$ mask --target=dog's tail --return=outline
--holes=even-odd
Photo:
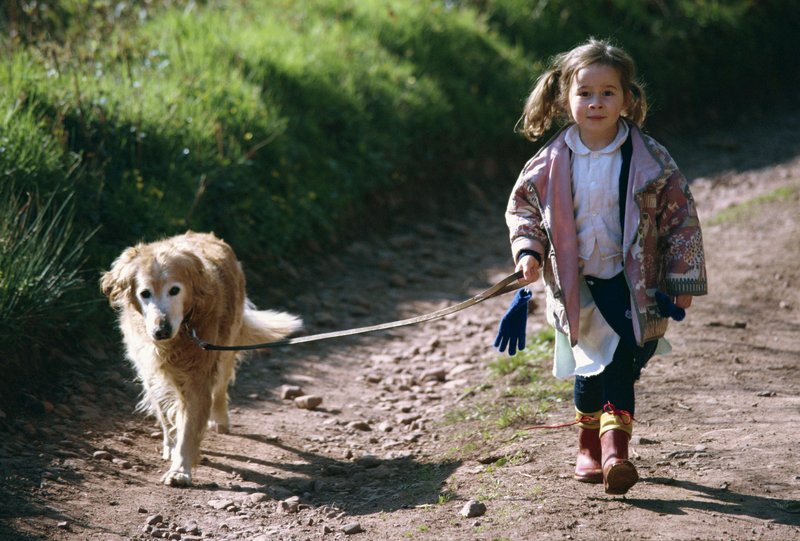
[[[269,310],[258,310],[248,303],[244,313],[243,324],[238,343],[251,344],[271,342],[279,340],[302,328],[302,320],[298,317],[288,313]]]

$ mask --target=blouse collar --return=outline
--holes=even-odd
[[[574,154],[580,155],[601,154],[611,154],[617,151],[628,137],[629,132],[629,128],[626,122],[619,120],[617,134],[611,143],[599,151],[592,151],[581,141],[577,124],[574,124],[568,128],[565,137],[565,142]]]

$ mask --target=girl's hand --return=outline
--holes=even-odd
[[[693,297],[692,295],[678,295],[675,301],[675,305],[683,309],[686,309],[690,307],[692,303]]]
[[[523,271],[523,278],[518,281],[522,286],[537,281],[540,275],[540,267],[538,262],[535,257],[528,255],[524,255],[519,261],[516,266],[515,271]]]

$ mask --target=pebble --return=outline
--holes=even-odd
[[[278,510],[283,513],[287,514],[291,514],[298,513],[300,504],[299,497],[295,496],[286,499],[279,502],[278,506]]]
[[[201,532],[200,531],[198,523],[192,520],[188,522],[187,521],[186,525],[177,529],[178,533],[193,535],[199,536]],[[184,536],[184,540],[186,539]]]
[[[346,535],[350,535],[364,532],[364,530],[359,522],[352,522],[354,523],[349,523],[342,526],[341,531]]]
[[[353,421],[348,423],[347,427],[350,428],[362,431],[371,431],[371,425],[365,421]]]
[[[410,425],[421,418],[421,414],[411,413],[406,414],[397,415],[396,419],[399,424]]]
[[[146,523],[148,525],[153,526],[159,523],[163,523],[163,516],[160,514],[155,514],[148,517],[147,516]]]
[[[114,458],[113,457],[112,462],[117,465],[124,469],[130,469],[132,468],[132,464],[128,461],[123,459],[118,458]]]
[[[251,504],[256,504],[264,501],[269,499],[269,496],[265,493],[259,492],[255,492],[247,496],[247,501]]]
[[[109,461],[113,460],[113,456],[109,452],[102,450],[98,450],[100,451],[95,451],[92,456],[95,459],[103,460],[107,460]]]
[[[632,445],[651,445],[660,443],[659,441],[640,436],[632,436],[630,443]]]
[[[447,372],[444,368],[435,368],[426,370],[421,374],[420,379],[421,382],[431,381],[444,382],[446,377]]]
[[[465,372],[472,370],[476,367],[471,364],[459,364],[450,370],[447,374],[447,379],[454,379]]]
[[[310,410],[315,410],[323,401],[322,397],[315,395],[306,395],[302,396],[299,396],[294,399],[294,403],[298,408]]]
[[[290,385],[283,385],[281,388],[281,399],[294,399],[305,394],[300,386]]]
[[[231,500],[217,499],[212,499],[207,502],[209,506],[213,508],[218,510],[227,509],[235,507],[235,503]]]
[[[467,518],[472,518],[484,515],[487,510],[485,504],[476,500],[469,500],[463,507],[460,512],[461,515]]]

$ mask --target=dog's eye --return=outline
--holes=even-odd
[[[140,292],[140,297],[144,299],[149,299],[151,296],[152,295],[150,291],[146,289],[145,289]]]
[[[173,286],[168,292],[170,296],[175,296],[179,294],[180,292],[180,287],[176,286]]]

